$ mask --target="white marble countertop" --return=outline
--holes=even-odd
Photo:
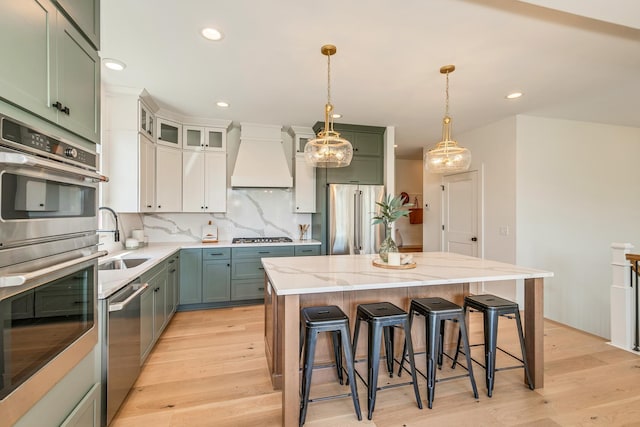
[[[150,259],[136,267],[119,270],[98,270],[98,298],[103,299],[107,298],[127,284],[134,280],[161,262],[180,249],[215,248],[278,246],[320,245],[321,243],[315,240],[294,240],[293,242],[281,243],[262,243],[232,244],[230,240],[216,243],[182,242],[170,243],[152,243],[147,246],[138,249],[113,251],[99,260],[99,263],[104,263],[114,259],[123,258],[148,258]]]
[[[372,261],[378,258],[378,254],[360,255],[341,255],[309,257],[264,258],[262,262],[275,293],[279,295],[305,294],[391,288],[431,285],[552,277],[554,273],[546,271],[446,252],[418,252],[411,254],[417,265],[414,269],[399,270],[376,267],[372,265]]]

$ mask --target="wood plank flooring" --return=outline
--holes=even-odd
[[[474,363],[474,371],[480,396],[477,400],[473,398],[467,377],[437,384],[433,409],[418,410],[411,386],[379,391],[372,421],[366,421],[366,389],[360,381],[358,387],[364,420],[357,422],[350,398],[309,404],[306,426],[511,426],[640,426],[640,356],[610,346],[602,339],[550,321],[545,321],[545,388],[532,391],[524,386],[522,368],[497,372],[493,398],[487,398],[483,370]],[[264,310],[262,306],[230,308],[177,313],[149,357],[138,380],[111,425],[115,427],[232,426],[281,426],[281,392],[272,390],[264,352]],[[500,319],[499,346],[519,355],[515,323],[507,319]],[[470,321],[471,343],[479,343],[482,335],[480,318],[474,313]],[[342,386],[330,384],[313,384],[312,396],[331,394]],[[438,378],[463,372],[459,367],[454,372],[446,366],[438,374]],[[498,366],[508,366],[513,362],[503,355],[498,360]],[[426,398],[426,382],[419,379],[423,403]],[[418,369],[424,369],[424,357],[417,356]],[[482,349],[478,347],[471,352],[480,361]],[[365,362],[355,365],[362,374],[366,373]],[[398,381],[381,376],[379,383]]]

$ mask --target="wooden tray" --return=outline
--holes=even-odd
[[[388,264],[379,259],[373,259],[372,262],[373,266],[389,269],[400,270],[408,269],[412,269],[416,267],[416,263],[414,262],[407,264],[398,265],[398,266]]]

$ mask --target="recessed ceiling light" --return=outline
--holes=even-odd
[[[215,41],[219,41],[223,38],[223,34],[218,30],[214,28],[204,28],[201,32],[202,36],[209,40]]]
[[[219,101],[215,104],[219,107],[224,108],[228,108],[229,106],[229,104],[227,102],[223,101]]]
[[[505,99],[516,99],[524,95],[523,94],[522,92],[513,92],[506,95]]]
[[[338,113],[334,113],[333,115],[332,113],[332,118],[341,118],[342,116],[342,115]]]
[[[115,59],[109,58],[105,58],[106,59],[103,59],[104,66],[112,70],[119,71],[125,70],[124,69],[126,68],[126,64],[121,61]]]

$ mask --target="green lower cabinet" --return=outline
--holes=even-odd
[[[220,302],[231,300],[230,281],[231,276],[230,271],[230,260],[204,260],[202,264],[202,293],[203,295],[202,302]]]
[[[162,273],[155,277],[150,284],[153,288],[154,296],[154,342],[159,337],[167,321],[166,304],[166,289],[167,279],[165,270],[163,275]]]
[[[167,264],[167,276],[166,299],[166,306],[167,318],[170,318],[175,312],[178,304],[179,296],[179,284],[180,276],[179,269],[180,263],[179,252],[168,259]]]
[[[183,249],[180,253],[179,283],[180,309],[195,309],[211,307],[233,305],[239,303],[254,303],[264,298],[264,269],[262,265],[262,258],[269,257],[286,257],[320,255],[320,246],[311,245],[297,246],[289,246],[265,246],[229,248]]]
[[[247,300],[260,299],[264,298],[264,279],[260,280],[254,280],[233,280],[231,288],[231,299],[235,301],[243,300]]]
[[[78,404],[71,413],[59,427],[98,427],[100,424],[100,384],[95,384]]]
[[[202,249],[184,249],[180,251],[180,265],[179,272],[180,276],[179,305],[202,303]]]
[[[140,345],[141,364],[143,363],[150,351],[154,343],[154,294],[153,290],[150,286],[142,293],[141,298],[140,331],[140,338],[141,342]]]
[[[303,246],[296,246],[295,249],[295,256],[316,256],[320,254],[320,245],[305,245]]]

